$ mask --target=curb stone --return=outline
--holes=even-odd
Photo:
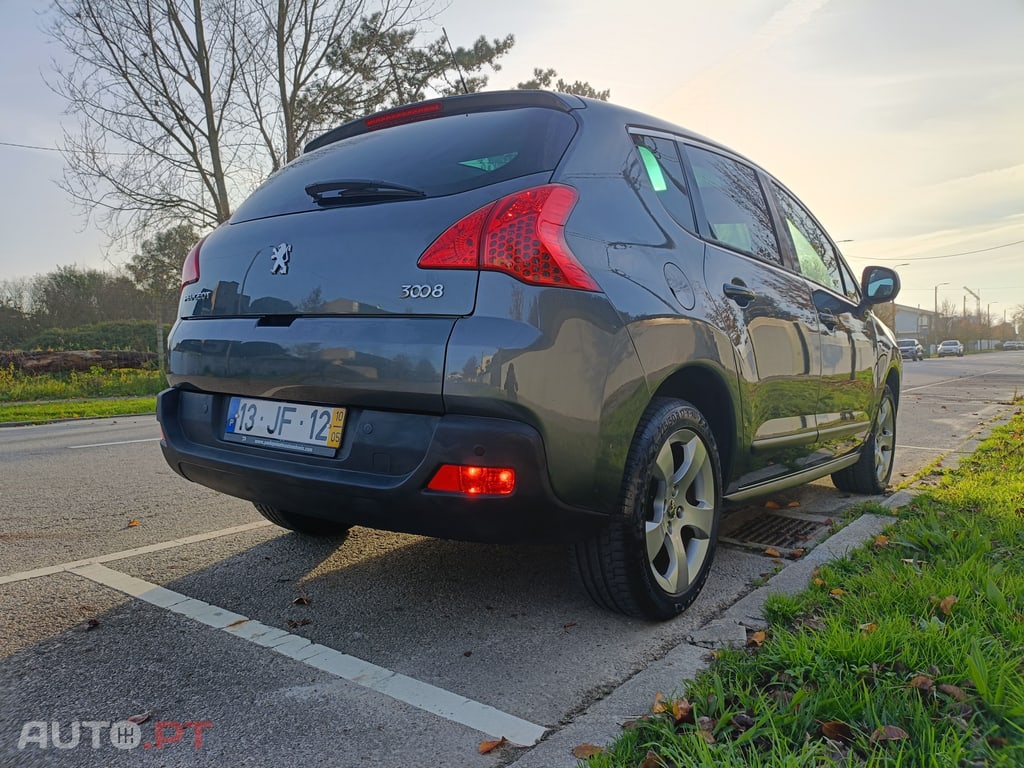
[[[800,561],[792,562],[772,577],[766,585],[753,591],[724,611],[720,617],[709,622],[659,660],[651,664],[608,695],[591,705],[584,713],[508,764],[512,768],[577,768],[579,762],[572,754],[572,749],[582,744],[607,745],[620,735],[624,723],[648,714],[657,691],[670,692],[685,680],[692,679],[711,662],[709,649],[721,647],[742,647],[746,644],[747,630],[764,628],[763,605],[768,595],[780,593],[793,594],[807,587],[814,570],[826,561],[838,559],[875,537],[894,521],[892,517],[866,513],[817,545]],[[915,492],[902,490],[880,501],[883,506],[894,509],[904,506],[914,498]]]

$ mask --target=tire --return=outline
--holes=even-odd
[[[856,463],[831,475],[833,483],[838,489],[849,492],[872,495],[882,494],[889,482],[893,466],[896,440],[896,417],[897,413],[896,400],[890,387],[885,385],[871,433],[861,448],[860,455]]]
[[[659,398],[652,401],[639,424],[628,453],[618,507],[609,524],[596,535],[570,547],[570,561],[584,589],[599,606],[651,621],[675,618],[695,600],[706,580],[715,554],[722,503],[722,481],[717,446],[708,423],[697,408],[685,401]]]
[[[254,506],[261,515],[272,523],[286,529],[309,536],[344,539],[347,535],[350,527],[319,518],[289,512],[270,506],[254,502]]]

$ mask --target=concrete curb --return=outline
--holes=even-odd
[[[815,569],[825,562],[841,558],[882,532],[894,519],[884,515],[866,514],[846,526],[815,547],[800,561],[792,562],[772,577],[768,583],[745,596],[691,635],[688,639],[588,708],[585,712],[510,763],[514,768],[577,768],[578,762],[571,750],[581,744],[608,745],[621,734],[623,723],[648,713],[657,692],[671,693],[708,666],[711,660],[709,649],[721,647],[742,647],[746,642],[748,629],[759,629],[767,625],[762,615],[765,599],[772,594],[794,594],[807,587]],[[909,503],[916,494],[904,489],[882,500],[882,505],[894,510]],[[855,499],[856,503],[871,499]]]

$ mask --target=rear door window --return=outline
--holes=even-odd
[[[764,193],[752,168],[722,155],[688,145],[685,149],[692,166],[700,199],[709,229],[707,234],[711,239],[775,264],[782,264],[782,259]]]
[[[799,270],[804,276],[841,294],[845,293],[838,255],[834,246],[807,210],[794,198],[774,182],[772,186],[779,204],[779,210],[786,225],[794,250]]]
[[[319,148],[295,160],[273,175],[238,208],[232,220],[240,221],[316,209],[317,204],[305,189],[310,185],[349,181],[370,181],[414,190],[428,197],[449,195],[532,174],[554,170],[576,131],[576,122],[569,114],[551,109],[530,107],[445,116],[360,134]]]

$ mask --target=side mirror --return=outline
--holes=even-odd
[[[894,300],[900,290],[901,286],[898,274],[891,268],[879,266],[869,266],[864,269],[862,276],[861,287],[864,305],[869,306]]]

